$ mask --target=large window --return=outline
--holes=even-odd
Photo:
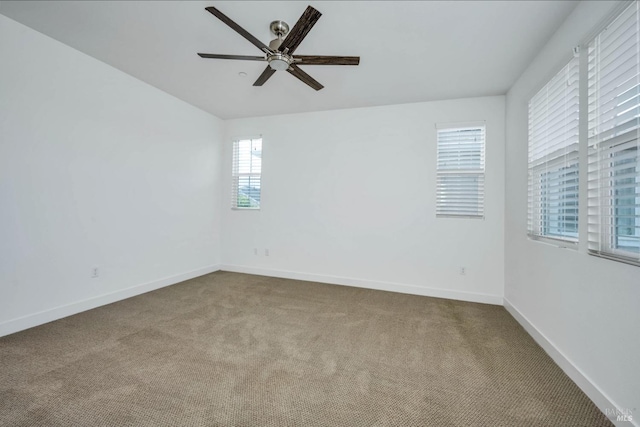
[[[237,209],[259,209],[261,198],[261,177],[262,155],[262,138],[248,139],[237,140],[233,142],[232,189],[232,208]]]
[[[468,217],[482,218],[484,214],[484,179],[485,157],[485,124],[471,124],[467,126],[454,126],[438,125],[437,134],[437,180],[436,203],[436,216]]]
[[[579,90],[579,59],[575,57],[529,101],[528,190],[528,234],[534,238],[550,238],[576,243],[578,238],[579,158]]]
[[[588,45],[588,192],[588,230],[589,250],[592,254],[640,265],[640,118],[640,38],[639,8],[637,0],[628,7]]]

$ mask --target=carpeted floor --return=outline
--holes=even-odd
[[[609,421],[502,307],[234,273],[218,272],[15,334],[0,339],[0,425],[7,426],[489,426],[609,426]]]

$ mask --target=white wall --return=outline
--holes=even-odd
[[[444,101],[233,120],[228,121],[223,164],[223,244],[222,261],[224,269],[445,297],[502,304],[504,265],[504,96]],[[475,121],[486,120],[487,135],[486,160],[486,219],[444,219],[435,217],[436,141],[435,123]],[[230,209],[231,140],[235,137],[251,137],[263,135],[263,180],[262,209],[258,211],[234,211]],[[463,265],[467,271],[465,276],[458,274]]]
[[[561,249],[551,245],[527,239],[527,101],[570,57],[572,48],[585,39],[617,6],[616,2],[597,2],[587,1],[580,4],[507,94],[506,204],[506,272],[505,305],[528,329],[556,360],[603,410],[615,408],[633,410],[635,420],[640,414],[640,271],[637,267],[589,256],[583,239],[579,250]],[[582,209],[580,220],[584,224],[586,211]],[[581,207],[585,206],[585,198],[581,197]]]
[[[219,145],[223,123],[216,118],[94,59],[0,15],[0,233],[0,336],[9,333],[216,269],[219,262]],[[93,266],[99,267],[99,278],[89,278]]]

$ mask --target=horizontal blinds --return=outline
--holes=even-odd
[[[437,168],[436,201],[436,216],[484,217],[484,178],[485,156],[485,126],[469,126],[469,127],[439,128],[437,132]]]
[[[593,254],[640,265],[640,158],[638,154],[640,150],[640,53],[639,8],[637,0],[626,9],[588,45],[588,249]]]
[[[256,139],[247,139],[234,141],[233,146],[232,183],[232,208],[247,209],[256,209],[260,207],[261,195],[261,177],[262,155],[262,138]]]
[[[545,237],[575,242],[578,236],[579,152],[579,59],[575,57],[559,72],[529,101],[528,170],[528,234],[535,237]]]

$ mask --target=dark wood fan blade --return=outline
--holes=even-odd
[[[323,88],[324,86],[318,82],[306,73],[300,69],[297,65],[291,64],[287,71],[291,74],[297,78],[317,91]]]
[[[321,16],[322,14],[311,6],[308,7],[294,26],[278,49],[278,50],[282,52],[288,49],[287,53],[290,55],[295,51],[305,37]]]
[[[230,27],[250,42],[260,49],[266,52],[273,52],[267,46],[236,23],[217,9],[214,7],[206,7],[205,9]]]
[[[295,55],[294,59],[297,65],[359,65],[360,57],[356,56],[329,56],[307,55]]]
[[[266,58],[261,56],[256,56],[236,55],[216,54],[198,53],[199,56],[203,58],[222,59],[243,60],[266,61]]]
[[[268,64],[267,66],[263,72],[254,83],[253,86],[262,86],[275,72]]]

